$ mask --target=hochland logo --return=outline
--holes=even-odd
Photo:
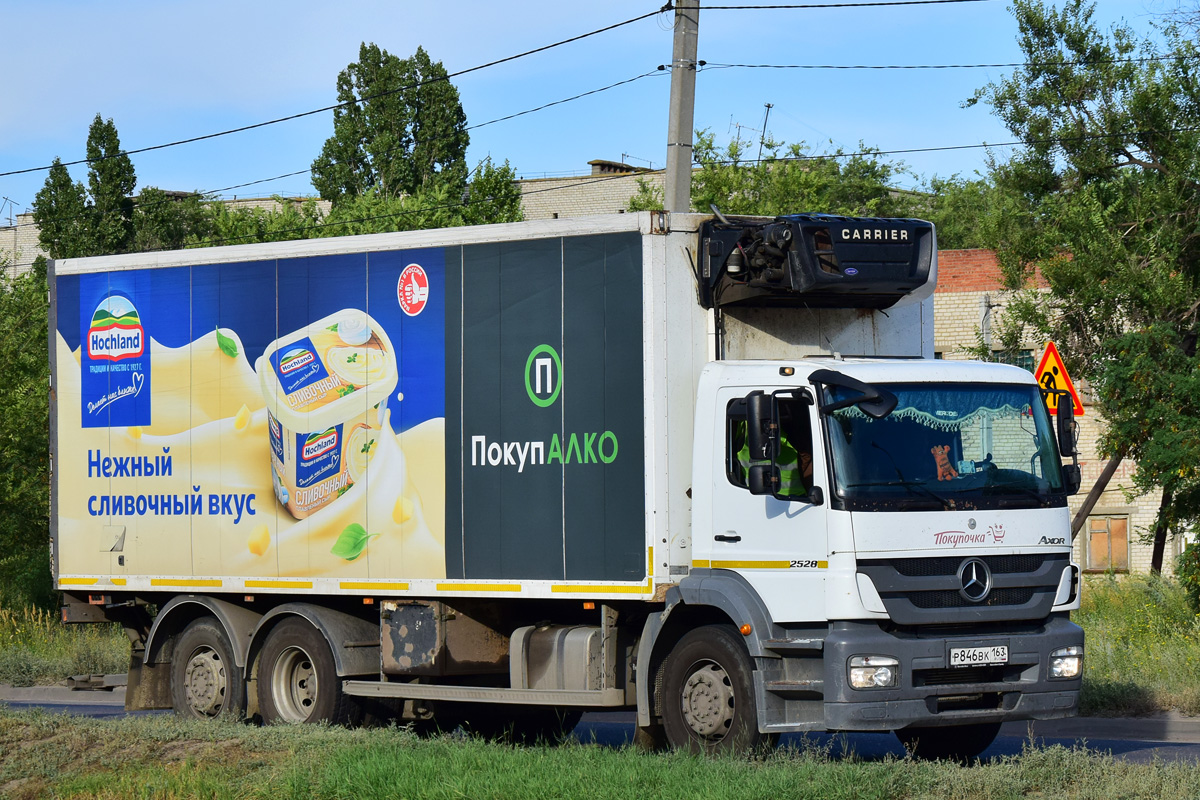
[[[313,353],[305,348],[301,347],[290,350],[283,355],[280,361],[279,371],[281,375],[285,375],[312,362],[315,357]]]
[[[111,295],[99,304],[93,315],[87,335],[88,357],[94,360],[118,361],[143,355],[145,351],[145,333],[137,310],[129,299],[121,295]]]
[[[527,360],[525,367],[525,385],[529,397],[534,404],[543,408],[551,406],[558,398],[562,387],[562,362],[554,348],[549,345],[543,344],[534,348]]]
[[[311,461],[335,449],[338,444],[338,433],[336,428],[331,428],[324,432],[312,434],[306,440],[302,450],[302,461]]]

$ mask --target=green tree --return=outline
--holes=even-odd
[[[949,178],[933,177],[923,184],[920,190],[907,196],[910,204],[904,215],[925,219],[934,223],[939,249],[967,249],[991,247],[998,234],[998,228],[1006,218],[1003,207],[1004,199],[986,178],[966,179],[956,175]]]
[[[913,198],[891,186],[893,179],[903,172],[904,165],[884,160],[877,151],[864,147],[854,154],[846,154],[840,149],[828,155],[811,155],[803,142],[791,144],[766,139],[760,159],[757,144],[750,153],[745,143],[735,140],[721,148],[710,130],[698,130],[693,149],[694,159],[698,167],[692,174],[691,201],[693,208],[706,211],[714,204],[724,213],[768,216],[809,211],[851,215],[882,216],[904,216],[914,203]],[[662,208],[662,191],[646,180],[639,180],[637,193],[629,200],[630,211]]]
[[[213,232],[215,207],[197,193],[166,192],[155,187],[147,187],[138,196],[134,205],[134,225],[135,237],[133,250],[137,252],[183,248],[186,243],[202,241],[210,237]]]
[[[133,196],[137,183],[134,165],[122,149],[115,123],[97,114],[89,128],[85,151],[89,160],[87,186],[71,179],[69,172],[58,157],[53,163],[43,188],[37,193],[34,203],[34,219],[39,227],[39,245],[54,258],[69,258],[181,247],[189,238],[196,240],[204,238],[211,226],[200,195],[170,193],[148,186],[137,199]]]
[[[89,163],[88,186],[93,212],[90,216],[92,241],[91,248],[95,253],[123,253],[131,249],[134,242],[133,217],[133,194],[137,181],[132,160],[122,151],[117,131],[112,119],[104,120],[98,113],[90,127],[86,145],[86,152]]]
[[[469,142],[465,117],[457,90],[449,81],[441,62],[432,62],[422,47],[409,59],[400,59],[374,44],[362,43],[358,59],[338,75],[338,102],[346,105],[334,110],[334,132],[312,165],[313,183],[322,197],[335,203],[375,191],[382,199],[416,194],[433,181],[443,182],[460,192],[466,183],[465,153]]]
[[[0,416],[0,607],[17,607],[31,604],[49,608],[53,603],[50,563],[49,516],[48,365],[46,357],[47,313],[46,259],[39,257],[30,271],[17,277],[6,273],[0,279],[0,350],[5,360],[5,378],[0,394],[6,414]]]
[[[91,249],[88,201],[83,184],[72,180],[67,169],[59,158],[55,158],[43,187],[37,194],[33,206],[34,219],[39,229],[39,244],[53,259],[86,256]]]
[[[1200,373],[1196,344],[1200,331],[1200,65],[1196,41],[1167,23],[1152,37],[1138,37],[1124,24],[1103,33],[1095,26],[1091,2],[1068,0],[1060,10],[1034,0],[1016,0],[1013,7],[1026,64],[1006,79],[986,86],[974,98],[988,102],[1017,138],[1028,143],[1004,162],[994,164],[991,176],[1010,213],[996,234],[1001,263],[1011,288],[1024,287],[1036,268],[1049,284],[1049,292],[1026,291],[1010,309],[1012,318],[1058,343],[1071,373],[1092,382],[1107,429],[1101,443],[1104,454],[1136,458],[1133,486],[1139,493],[1161,488],[1160,508],[1153,530],[1152,570],[1160,570],[1167,534],[1182,532],[1200,519],[1200,455],[1194,442],[1200,419],[1195,376]]]

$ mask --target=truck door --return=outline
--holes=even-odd
[[[714,478],[712,500],[711,568],[733,570],[743,575],[759,593],[777,621],[824,620],[824,576],[828,568],[827,505],[815,501],[819,495],[828,496],[826,462],[821,450],[815,410],[804,395],[776,395],[780,441],[774,463],[779,469],[779,490],[775,496],[750,493],[748,467],[761,461],[750,458],[747,441],[745,389],[727,388],[721,393],[717,407],[726,411],[713,423],[720,428],[713,437]],[[697,555],[704,547],[697,541]]]

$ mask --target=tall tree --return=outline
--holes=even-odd
[[[92,222],[93,249],[100,253],[122,253],[131,249],[134,242],[133,215],[133,194],[137,181],[132,161],[122,150],[118,134],[112,119],[104,120],[98,113],[90,126],[86,147],[86,154],[89,161],[88,187],[93,207]]]
[[[39,257],[30,271],[16,277],[0,276],[0,351],[5,361],[5,379],[0,389],[0,400],[6,411],[0,418],[0,607],[16,607],[29,604],[51,607],[53,597],[50,571],[48,403],[46,397],[48,370],[45,347],[47,332],[47,296],[45,260]]]
[[[469,142],[465,117],[457,90],[449,81],[441,62],[432,62],[422,47],[409,59],[400,59],[374,44],[362,43],[358,59],[338,75],[338,102],[346,105],[334,110],[334,132],[312,165],[313,183],[322,197],[335,203],[375,191],[384,198],[415,194],[433,181],[444,182],[459,192],[466,183],[465,153]]]
[[[89,212],[86,191],[82,183],[72,180],[68,171],[59,158],[55,158],[43,187],[36,195],[33,206],[34,219],[38,226],[40,246],[54,259],[84,256],[90,252],[90,238]]]
[[[1028,143],[1006,162],[994,164],[993,177],[1013,212],[998,237],[1000,259],[1011,288],[1022,287],[1036,267],[1049,283],[1049,292],[1026,292],[1010,310],[1014,318],[1059,343],[1070,371],[1091,381],[1108,429],[1101,442],[1105,455],[1124,453],[1138,461],[1132,480],[1137,492],[1161,491],[1159,513],[1153,529],[1153,570],[1161,569],[1167,536],[1200,521],[1200,453],[1194,443],[1200,420],[1196,376],[1200,371],[1196,345],[1200,332],[1200,65],[1196,42],[1168,23],[1153,37],[1138,38],[1126,25],[1102,33],[1093,22],[1094,5],[1084,0],[1068,0],[1060,10],[1036,0],[1016,0],[1013,7],[1026,64],[1008,78],[981,89],[975,99],[987,101],[1016,137]]]
[[[134,197],[137,180],[133,163],[122,149],[115,124],[98,113],[89,128],[85,151],[89,160],[87,186],[72,179],[60,159],[55,159],[44,185],[35,198],[34,218],[39,227],[39,244],[53,258],[68,258],[183,247],[186,242],[202,242],[211,231],[213,211],[205,207],[204,198],[196,193],[165,192],[150,186]]]
[[[39,244],[54,258],[121,253],[129,251],[135,242],[132,193],[136,185],[136,177],[132,163],[121,149],[118,134],[112,120],[104,120],[98,113],[89,128],[85,151],[89,160],[87,190],[81,183],[72,181],[68,172],[59,159],[55,159],[43,188],[35,195],[34,218],[39,227]]]

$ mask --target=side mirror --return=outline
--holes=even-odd
[[[747,442],[751,461],[773,461],[777,453],[779,426],[775,408],[775,397],[756,390],[746,397],[747,407]]]
[[[1069,392],[1057,392],[1057,434],[1060,456],[1067,457],[1076,455],[1076,436],[1077,424],[1074,419],[1075,409],[1073,397]]]
[[[752,495],[774,495],[779,491],[781,481],[779,468],[769,464],[749,466],[747,481],[748,489]]]
[[[1073,495],[1077,493],[1081,486],[1081,468],[1076,464],[1066,465],[1062,468],[1062,472],[1064,483],[1064,493],[1067,495]]]

